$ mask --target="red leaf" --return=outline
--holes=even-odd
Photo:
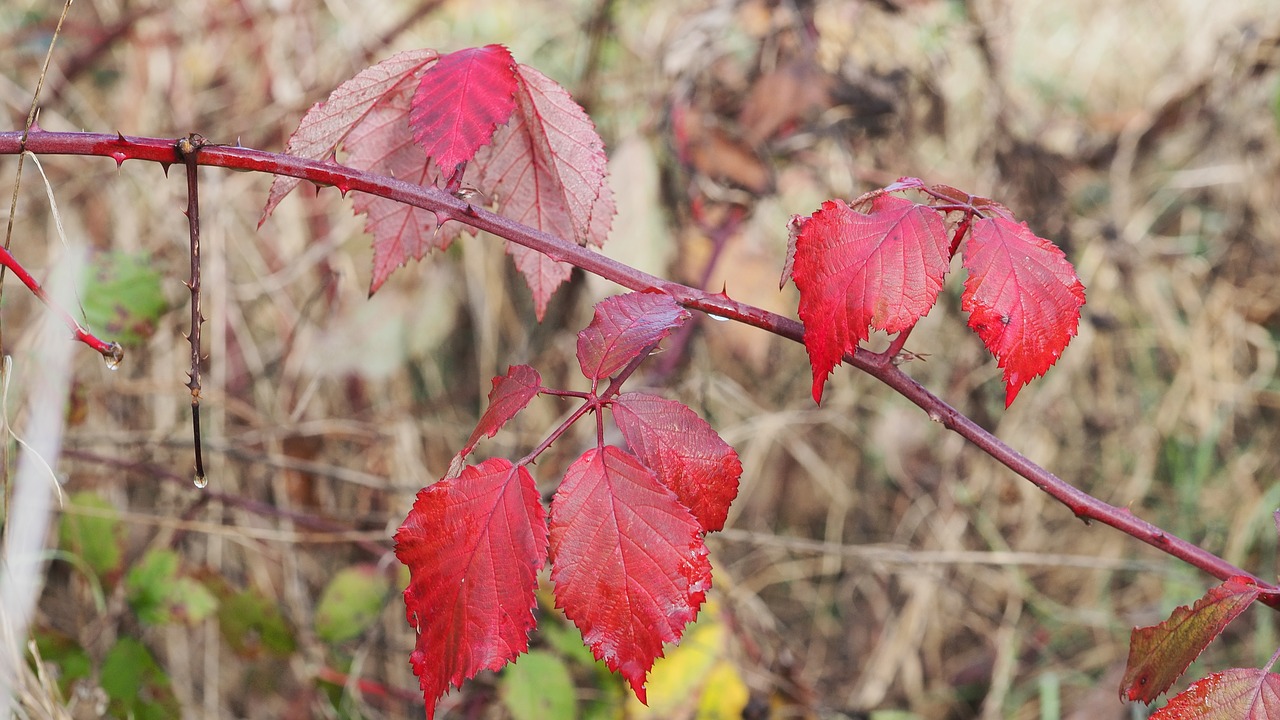
[[[691,409],[681,403],[641,393],[625,393],[617,397],[612,406],[614,418],[626,442],[641,461],[655,472],[660,481],[673,491],[699,522],[704,533],[723,529],[731,502],[737,495],[742,466],[737,454],[715,431],[711,426]]]
[[[607,298],[596,305],[594,317],[587,327],[578,334],[577,357],[582,371],[588,379],[598,380],[609,377],[625,366],[647,348],[666,336],[676,327],[689,318],[689,312],[676,303],[671,296],[660,292],[633,292]]]
[[[1237,668],[1210,675],[1194,683],[1185,691],[1172,698],[1168,704],[1150,716],[1154,720],[1280,720],[1280,675],[1254,668],[1244,669]]]
[[[1054,364],[1077,331],[1081,307],[1085,301],[1084,287],[1064,253],[1054,244],[1033,234],[1025,223],[1017,223],[1002,216],[975,220],[962,262],[969,273],[962,297],[962,309],[970,313],[969,326],[976,332],[1004,370],[1006,386],[1006,407],[1012,403],[1022,386],[1044,373]]]
[[[661,484],[649,469],[619,448],[610,446],[589,450],[571,465],[553,500],[551,514],[552,575],[558,605],[577,626],[594,655],[614,671],[622,674],[642,703],[645,699],[644,679],[656,658],[662,656],[662,643],[678,641],[686,625],[695,618],[711,584],[711,569],[698,523],[670,490]]]
[[[488,407],[462,449],[454,460],[459,461],[471,452],[482,437],[493,437],[503,425],[510,420],[532,400],[542,390],[540,373],[529,365],[510,366],[506,375],[493,378],[491,391],[488,395]]]
[[[893,333],[911,328],[934,304],[948,268],[950,247],[944,224],[935,211],[905,199],[881,194],[870,199],[871,212],[867,215],[853,210],[841,200],[828,201],[803,224],[797,237],[793,278],[800,292],[799,315],[805,326],[805,341],[813,372],[813,397],[820,402],[825,381],[844,354],[854,352],[860,342],[869,337],[871,327]]]
[[[509,120],[516,106],[515,95],[518,85],[515,62],[507,48],[496,44],[478,48],[464,49],[442,56],[436,64],[424,73],[412,99],[409,123],[415,139],[435,163],[446,182],[452,181],[457,166],[472,160],[478,150],[492,139],[497,128]]]
[[[291,139],[288,152],[319,160],[331,156],[341,144],[349,153],[348,166],[424,185],[442,185],[453,191],[468,184],[496,202],[503,215],[563,238],[600,247],[606,239],[615,209],[612,192],[607,183],[607,160],[594,124],[563,88],[537,71],[515,63],[503,46],[491,45],[438,57],[433,51],[405,52],[366,70],[339,87],[326,102],[311,109]],[[356,196],[356,211],[367,215],[366,230],[374,235],[374,263],[370,291],[375,292],[395,268],[434,249],[444,249],[465,229],[460,225],[443,225],[434,213],[380,198]],[[572,267],[508,242],[508,249],[532,290],[538,319],[543,318],[550,295],[570,274]],[[298,180],[277,177],[262,216],[264,220]],[[412,80],[422,74],[415,90]]]
[[[1120,689],[1121,697],[1148,703],[1168,689],[1204,649],[1233,620],[1258,597],[1260,590],[1252,579],[1240,576],[1231,578],[1221,585],[1211,589],[1190,608],[1184,606],[1176,608],[1167,620],[1154,626],[1136,628],[1132,631],[1128,662]]]
[[[314,160],[323,160],[331,157],[353,129],[362,123],[372,111],[398,98],[412,87],[412,80],[426,67],[437,60],[438,56],[434,50],[414,50],[400,53],[361,72],[336,88],[324,102],[316,103],[304,116],[297,130],[291,135],[286,148],[287,154]],[[273,181],[266,204],[259,222],[259,227],[289,192],[301,182],[298,178],[278,175]]]
[[[562,87],[531,67],[516,65],[520,83],[516,95],[516,109],[509,123],[495,134],[493,144],[476,157],[481,167],[481,189],[497,200],[502,215],[581,245],[602,246],[609,232],[615,208],[612,192],[607,182],[607,163],[603,145],[591,120]],[[543,318],[550,295],[569,276],[570,266],[508,242],[508,248],[531,287],[539,320]]]
[[[377,291],[393,271],[412,258],[420,260],[432,249],[447,249],[466,227],[459,224],[441,225],[433,212],[369,194],[356,193],[353,202],[355,212],[366,215],[365,230],[374,237],[370,295]],[[413,142],[404,128],[404,119],[409,110],[410,94],[406,89],[373,110],[349,135],[345,143],[348,154],[345,159],[346,165],[426,186],[434,185],[439,178],[427,161],[424,151]]]
[[[410,661],[424,695],[428,720],[432,718],[437,700],[452,686],[456,687],[483,669],[498,669],[528,649],[528,634],[533,627],[537,572],[543,564],[548,545],[546,518],[534,480],[524,467],[515,467],[505,459],[491,459],[477,466],[468,466],[456,480],[443,480],[421,490],[408,517],[396,533],[396,557],[410,569],[411,581],[404,593],[408,623],[419,633]]]

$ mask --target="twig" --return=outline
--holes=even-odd
[[[104,357],[110,367],[115,367],[123,360],[124,354],[122,346],[117,342],[104,342],[86,329],[67,311],[51,299],[39,283],[18,261],[7,249],[0,248],[0,268],[10,269],[36,297],[58,316],[74,335],[75,340],[84,343]]]
[[[355,678],[345,673],[328,666],[322,666],[316,670],[316,679],[320,681],[343,687],[354,684],[361,694],[404,703],[416,703],[421,705],[422,697],[420,693],[362,678]]]
[[[544,254],[554,260],[569,263],[632,290],[662,289],[688,308],[744,323],[796,342],[803,342],[803,327],[799,322],[756,307],[651,275],[557,237],[473,205],[444,191],[333,164],[239,147],[207,146],[198,158],[197,164],[280,174],[370,194],[435,212]],[[1280,610],[1280,588],[1177,536],[1082,491],[1029,460],[902,372],[889,356],[861,349],[843,358],[845,362],[880,380],[925,411],[930,418],[961,436],[1069,508],[1079,519],[1104,523],[1222,580],[1238,575],[1253,578],[1264,592],[1259,601]],[[163,163],[173,162],[173,141],[155,138],[126,138],[120,135],[33,132],[25,147],[35,153],[107,156],[116,160],[137,159]],[[18,132],[0,133],[0,155],[20,153],[22,146]]]
[[[191,361],[187,386],[191,395],[192,420],[195,460],[195,485],[202,489],[208,484],[203,463],[200,424],[200,399],[201,393],[200,370],[201,326],[205,320],[201,312],[200,297],[200,236],[197,156],[207,143],[202,136],[192,133],[188,137],[178,140],[174,147],[177,157],[186,165],[188,204],[185,213],[188,220],[190,239],[190,280],[184,283],[191,293],[190,312],[190,329],[187,336],[191,349]]]
[[[368,532],[357,530],[353,526],[315,515],[286,509],[238,495],[209,491],[201,494],[202,498],[266,518],[286,519],[298,526],[306,528],[307,532],[292,535],[296,542],[338,542],[337,538],[344,538],[367,552],[375,558],[380,558],[390,552],[390,548],[368,537]],[[169,481],[189,486],[190,479],[174,472],[169,468],[161,464],[102,455],[92,451],[77,449],[63,449],[62,457],[113,468],[126,472],[136,474],[150,482],[157,480]],[[280,533],[273,536],[263,534],[263,539],[281,539]]]

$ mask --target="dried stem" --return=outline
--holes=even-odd
[[[188,203],[185,213],[188,220],[190,240],[190,279],[185,283],[191,293],[190,312],[190,329],[187,336],[191,349],[191,356],[188,386],[191,396],[192,419],[195,459],[195,482],[197,486],[204,488],[206,477],[203,462],[200,415],[201,384],[200,380],[201,342],[201,327],[205,319],[201,313],[200,292],[201,283],[200,266],[200,232],[198,178],[198,155],[205,146],[206,140],[201,136],[194,133],[175,142],[174,149],[179,160],[185,164],[187,181]]]
[[[662,289],[686,307],[754,326],[796,342],[803,342],[803,327],[799,322],[732,299],[653,276],[564,240],[475,206],[443,191],[332,164],[238,147],[206,146],[196,159],[196,164],[279,174],[375,195],[435,212],[575,266],[633,290]],[[1218,578],[1244,576],[1255,579],[1262,591],[1261,602],[1280,609],[1280,588],[1256,577],[1214,554],[1134,516],[1130,510],[1113,506],[1085,493],[1026,458],[902,372],[889,356],[860,349],[844,357],[844,361],[883,382],[925,411],[931,419],[958,434],[1066,506],[1080,519],[1104,523]],[[120,135],[32,132],[25,147],[35,153],[107,156],[116,160],[137,159],[163,163],[173,162],[173,141],[155,138],[126,138]],[[0,133],[0,155],[21,152],[20,132]]]

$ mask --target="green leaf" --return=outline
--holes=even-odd
[[[34,632],[37,650],[42,661],[46,664],[56,665],[58,670],[56,676],[58,687],[63,697],[69,697],[74,683],[78,680],[91,677],[93,669],[92,661],[82,647],[71,637],[53,630],[38,629]]]
[[[1259,589],[1254,581],[1246,577],[1238,576],[1229,579],[1221,585],[1211,589],[1190,608],[1184,606],[1176,608],[1167,620],[1154,626],[1137,628],[1132,631],[1128,662],[1120,690],[1122,698],[1149,703],[1170,687],[1203,650],[1233,620],[1258,597]]]
[[[180,716],[181,710],[170,685],[169,679],[143,644],[136,639],[125,637],[120,639],[103,660],[99,682],[109,699],[108,714],[113,717],[131,717],[137,720],[163,720]]]
[[[202,621],[217,608],[218,600],[209,589],[189,577],[179,577],[179,556],[173,551],[165,549],[150,550],[128,573],[125,579],[126,598],[141,622],[148,625],[160,625],[178,620],[190,624]]]
[[[253,589],[236,590],[220,576],[207,573],[198,579],[217,601],[217,616],[222,634],[232,651],[244,658],[255,658],[265,653],[278,657],[286,657],[293,653],[296,647],[294,632],[282,615],[277,604]]]
[[[120,569],[122,556],[118,512],[110,502],[91,491],[82,491],[68,497],[68,511],[64,513],[59,529],[60,547],[82,558],[100,579],[113,574]],[[77,507],[93,514],[76,513]]]
[[[563,622],[547,620],[539,624],[538,631],[545,642],[560,655],[574,663],[589,667],[596,665],[599,661],[595,659],[590,650],[584,643],[580,632]]]
[[[126,598],[141,622],[151,625],[163,624],[170,621],[169,592],[174,582],[178,566],[178,556],[173,550],[157,549],[148,552],[130,569],[125,579]]]
[[[358,637],[375,622],[391,589],[391,584],[386,575],[372,564],[360,564],[343,569],[334,576],[324,590],[315,612],[315,627],[317,635],[320,639],[330,643],[341,643]]]
[[[548,652],[536,650],[521,656],[504,670],[501,677],[499,690],[502,701],[515,720],[572,720],[577,717],[577,706],[573,681],[566,664],[557,656]]]
[[[97,255],[87,272],[82,303],[87,324],[91,329],[125,345],[139,345],[154,333],[159,320],[168,308],[168,303],[163,293],[162,276],[145,253],[106,252]]]
[[[179,577],[175,583],[169,594],[171,610],[176,617],[189,625],[201,622],[212,615],[217,610],[218,600],[206,587],[190,577]]]

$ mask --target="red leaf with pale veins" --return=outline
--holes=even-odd
[[[642,703],[645,697],[644,680],[655,659],[662,656],[662,643],[678,641],[686,625],[694,619],[711,584],[711,570],[699,524],[673,493],[635,458],[614,446],[589,450],[571,465],[551,505],[551,530],[552,576],[557,604],[576,625],[595,656],[626,679]]]
[[[492,145],[476,155],[481,169],[480,188],[497,200],[500,214],[561,238],[574,240],[582,245],[602,246],[608,234],[616,206],[607,179],[607,162],[603,144],[590,118],[562,87],[538,71],[523,65],[516,65],[520,83],[516,95],[517,106],[509,123],[495,134]],[[543,318],[550,295],[569,275],[570,267],[535,253],[538,259],[521,257],[533,253],[508,242],[508,248],[532,289],[538,319]]]
[[[655,472],[660,481],[673,491],[699,522],[704,533],[723,529],[731,502],[737,495],[742,466],[736,451],[725,442],[706,421],[682,403],[642,393],[626,393],[618,396],[612,405],[614,418],[629,447],[642,462]]]
[[[611,376],[629,363],[648,347],[664,338],[676,327],[689,318],[690,314],[669,295],[659,292],[634,292],[607,298],[596,305],[594,317],[588,326],[578,334],[577,357],[582,371],[587,378],[597,381]]]
[[[979,336],[1003,369],[1006,386],[1006,407],[1011,404],[1022,387],[1054,364],[1077,331],[1081,308],[1085,301],[1084,287],[1064,253],[1048,240],[1035,236],[1027,226],[1004,217],[975,220],[965,251],[963,263],[969,274],[962,297],[962,309],[970,313],[969,325]]]
[[[458,165],[472,160],[478,150],[491,141],[497,128],[509,120],[516,106],[515,95],[518,84],[515,61],[506,47],[494,44],[483,47],[460,50],[440,57],[437,63],[424,73],[412,98],[409,122],[413,136],[435,163],[446,183],[451,180]]]
[[[362,71],[336,88],[325,101],[314,105],[304,116],[297,130],[291,135],[286,148],[286,154],[314,160],[331,158],[353,129],[365,121],[368,114],[403,95],[406,90],[411,90],[416,76],[439,57],[434,50],[413,50],[402,52]],[[300,183],[299,179],[281,175],[274,178],[259,224],[263,223],[283,198]]]
[[[374,237],[370,295],[377,291],[393,271],[412,258],[420,260],[433,249],[445,250],[467,227],[459,224],[440,225],[433,212],[369,194],[355,193],[353,201],[355,211],[366,216],[365,230]],[[421,148],[414,143],[404,127],[411,94],[407,88],[378,106],[349,134],[344,145],[347,151],[346,165],[425,186],[435,185],[438,177]]]
[[[1168,689],[1204,649],[1233,620],[1258,597],[1260,591],[1255,582],[1247,577],[1237,576],[1210,590],[1190,608],[1183,606],[1176,608],[1168,619],[1154,626],[1135,628],[1131,634],[1129,659],[1120,689],[1121,697],[1149,703]]]
[[[437,700],[452,686],[457,687],[483,669],[497,670],[528,649],[528,635],[535,623],[532,611],[536,603],[537,572],[543,565],[548,545],[546,518],[535,482],[528,471],[503,459],[490,459],[477,466],[468,466],[457,479],[443,480],[421,490],[405,522],[395,533],[395,554],[411,571],[410,583],[404,594],[408,622],[419,634],[410,660],[424,695],[427,719],[432,718]]]
[[[1150,716],[1151,720],[1280,720],[1280,675],[1255,668],[1247,669],[1234,668],[1210,675],[1194,683],[1185,691],[1172,698],[1167,705]]]
[[[820,402],[825,381],[844,354],[854,352],[861,341],[868,339],[872,327],[891,333],[909,329],[933,307],[949,265],[950,247],[944,224],[935,211],[905,199],[883,194],[869,198],[870,212],[866,214],[854,210],[841,200],[828,201],[802,225],[797,240],[792,278],[800,292],[799,315],[805,326],[804,341],[812,364],[814,400]]]
[[[493,386],[488,396],[488,406],[460,454],[464,456],[470,453],[482,437],[493,437],[503,425],[510,420],[532,400],[542,390],[540,373],[529,365],[517,365],[509,367],[506,375],[493,378]]]

